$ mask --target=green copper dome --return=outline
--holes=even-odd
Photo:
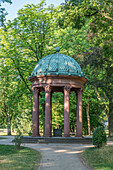
[[[59,53],[60,49],[58,46],[56,49],[57,53],[56,54],[52,54],[45,57],[40,60],[35,67],[31,75],[30,77],[29,75],[29,78],[32,77],[39,75],[66,75],[75,76],[84,77],[86,78],[82,71],[80,66],[79,65],[73,58],[66,55],[62,54]]]

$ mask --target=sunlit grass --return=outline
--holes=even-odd
[[[97,148],[91,148],[87,149],[81,154],[84,159],[92,168],[100,170],[109,170],[113,169],[113,146],[106,146],[104,147],[99,149]]]
[[[18,169],[23,170],[34,170],[38,165],[39,164],[41,155],[40,154],[38,151],[28,148],[24,147],[21,147],[21,150],[15,150],[15,146],[7,145],[0,145],[0,170],[20,170]]]

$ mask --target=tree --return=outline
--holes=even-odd
[[[1,0],[0,3],[0,27],[3,26],[4,26],[5,18],[5,17],[7,14],[6,10],[5,9],[4,7],[3,9],[1,3],[5,3],[6,2],[11,4],[12,3],[11,0]]]
[[[11,122],[12,120],[18,113],[17,109],[18,107],[19,98],[23,95],[21,91],[20,91],[18,79],[18,75],[16,73],[15,75],[15,70],[13,70],[10,64],[7,63],[10,61],[6,60],[8,59],[2,58],[0,60],[1,61],[0,68],[0,76],[1,74],[0,83],[0,119],[1,125],[5,126],[6,124],[8,131],[8,135],[11,135]]]
[[[92,47],[92,48],[89,49],[89,55],[85,54],[84,56],[85,60],[85,64],[89,65],[93,68],[93,72],[92,72],[95,76],[92,80],[93,85],[95,86],[97,90],[100,88],[103,90],[103,95],[107,97],[109,102],[109,116],[108,114],[109,122],[109,136],[113,136],[113,83],[113,37],[112,32],[113,26],[112,28],[113,22],[113,8],[112,1],[110,0],[103,1],[101,0],[95,1],[97,0],[89,1],[76,1],[72,0],[67,3],[64,9],[64,11],[66,15],[64,21],[65,28],[66,26],[71,24],[72,28],[74,23],[80,30],[86,23],[90,26],[89,27],[87,31],[87,39],[90,43]],[[74,22],[69,22],[72,21]]]
[[[6,27],[0,30],[0,35],[1,41],[0,45],[1,47],[0,52],[0,57],[3,62],[7,61],[6,66],[7,68],[10,67],[8,76],[11,76],[10,73],[11,70],[14,70],[13,74],[17,76],[15,79],[11,80],[10,87],[17,79],[17,85],[19,82],[19,89],[21,92],[20,97],[21,95],[19,102],[17,99],[18,106],[18,114],[16,114],[17,119],[21,111],[20,107],[19,106],[21,101],[25,106],[24,100],[22,99],[23,95],[23,93],[26,94],[24,98],[28,97],[30,102],[30,100],[32,95],[32,92],[30,86],[31,85],[29,81],[28,82],[28,77],[33,70],[34,67],[39,60],[43,57],[46,52],[51,36],[54,30],[53,18],[52,17],[53,8],[51,6],[47,9],[43,8],[44,2],[43,0],[40,4],[36,5],[28,5],[23,9],[19,10],[18,15],[18,17],[11,22],[12,21],[9,21]],[[18,90],[18,86],[15,86],[15,95],[17,94]],[[4,79],[4,85],[6,88],[7,84],[7,81],[8,80]],[[11,111],[12,116],[12,119],[14,119],[12,112]],[[29,104],[25,107],[29,108]],[[27,113],[30,112],[28,108]],[[9,96],[6,96],[6,101],[8,97]],[[2,68],[4,68],[4,65],[2,65]],[[10,91],[10,94],[14,92]],[[1,99],[1,103],[3,104],[3,102]],[[15,101],[17,98],[15,96]],[[1,80],[1,84],[2,86],[2,82]],[[44,104],[41,105],[44,106]],[[32,104],[32,99],[31,102]]]

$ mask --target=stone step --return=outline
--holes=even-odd
[[[91,143],[92,145],[92,138],[88,137],[90,138],[81,137],[83,138],[73,137],[38,137],[24,136],[22,142],[23,143],[77,143],[86,144],[90,144]]]

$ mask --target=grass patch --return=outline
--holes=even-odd
[[[20,170],[24,169],[25,170],[34,170],[37,165],[38,167],[38,164],[40,161],[41,156],[39,152],[35,150],[29,148],[23,147],[21,147],[21,150],[15,150],[15,146],[7,145],[0,145],[0,170]]]
[[[113,141],[113,137],[108,137],[107,140],[109,141]]]
[[[1,137],[0,138],[1,139],[5,139],[7,138]]]
[[[113,146],[106,146],[104,147],[99,149],[97,148],[90,148],[85,150],[81,155],[90,166],[92,168],[100,170],[109,170],[113,169]]]

